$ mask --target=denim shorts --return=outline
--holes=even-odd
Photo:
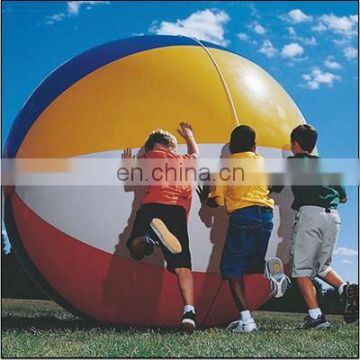
[[[273,210],[269,207],[252,206],[240,209],[231,213],[225,242],[221,260],[220,269],[223,279],[227,279],[236,278],[243,275],[251,273],[263,273],[264,269],[265,259],[269,241],[273,227]]]

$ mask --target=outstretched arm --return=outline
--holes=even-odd
[[[212,208],[216,208],[220,206],[216,201],[215,198],[208,197],[211,191],[210,192],[210,187],[207,185],[201,186],[199,185],[196,190],[197,193],[199,197],[201,204],[204,204]]]
[[[198,146],[194,137],[191,125],[185,122],[181,122],[180,124],[180,128],[177,130],[180,136],[183,137],[186,142],[188,150],[188,154],[193,155],[199,155],[199,151]]]

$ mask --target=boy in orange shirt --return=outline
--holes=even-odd
[[[181,325],[183,330],[190,333],[195,329],[196,325],[193,291],[193,279],[191,269],[191,259],[187,226],[187,217],[191,204],[191,186],[186,184],[172,184],[160,182],[148,186],[140,208],[137,212],[132,232],[127,244],[131,256],[136,260],[140,260],[146,255],[151,255],[154,245],[160,244],[167,264],[167,269],[177,275],[179,289],[184,303],[184,310]],[[177,141],[174,135],[162,130],[156,130],[151,133],[144,146],[145,152],[144,159],[158,159],[160,163],[168,160],[172,163],[179,166],[184,159],[197,159],[199,152],[191,127],[188,123],[181,123],[178,132],[186,142],[189,154],[181,155],[175,152]],[[131,149],[125,149],[122,158],[131,158]]]

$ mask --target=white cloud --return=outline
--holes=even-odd
[[[343,37],[340,39],[332,39],[333,43],[338,46],[342,48],[343,47],[346,45],[350,45],[349,44],[351,40],[348,39],[350,38]]]
[[[343,259],[342,261],[341,259],[341,263],[348,264],[353,264],[353,262],[347,259]]]
[[[289,44],[284,46],[281,52],[281,56],[287,58],[293,58],[302,55],[304,52],[304,50],[302,46],[297,43],[291,43]]]
[[[156,34],[163,35],[180,35],[192,37],[203,40],[226,46],[229,42],[225,38],[225,25],[230,21],[230,17],[226,12],[215,9],[205,9],[207,10],[198,11],[192,14],[187,19],[179,19],[174,22],[162,21],[158,26],[155,22],[148,30]]]
[[[68,14],[77,15],[79,14],[80,10],[84,5],[88,7],[86,8],[89,9],[94,6],[97,5],[104,4],[108,4],[111,2],[107,1],[68,1],[67,4],[67,10]]]
[[[291,39],[295,41],[299,41],[306,45],[310,46],[317,45],[317,42],[314,36],[313,36],[309,38],[298,36],[294,27],[288,27],[289,37]]]
[[[59,13],[48,17],[46,21],[46,24],[49,25],[53,25],[54,23],[62,21],[66,16],[66,14],[64,13]]]
[[[289,37],[292,39],[297,39],[297,34],[295,29],[293,28],[295,27],[288,27]]]
[[[85,5],[86,9],[91,9],[93,6],[103,4],[110,4],[110,1],[68,1],[67,4],[67,9],[66,13],[64,12],[58,13],[47,17],[47,19],[45,23],[48,25],[52,25],[63,20],[67,17],[79,15],[81,7],[82,9]]]
[[[248,28],[252,30],[254,32],[259,35],[264,35],[266,33],[266,29],[259,23],[256,21],[255,21],[248,25]]]
[[[312,21],[313,17],[305,14],[302,10],[298,9],[292,9],[287,15],[282,17],[282,18],[287,20],[295,24],[300,23]]]
[[[334,60],[333,56],[329,56],[324,62],[325,67],[326,67],[333,70],[341,69],[343,68],[342,65]]]
[[[343,50],[343,53],[347,60],[351,61],[352,60],[357,58],[358,54],[358,50],[356,48],[352,47],[348,47]]]
[[[315,37],[313,36],[309,38],[300,38],[300,42],[301,41],[306,45],[317,45],[317,41]]]
[[[290,58],[289,61],[286,62],[286,65],[290,67],[294,67],[297,63],[299,63],[309,60],[309,57],[305,56],[307,57],[298,57]]]
[[[334,252],[335,255],[338,255],[348,257],[356,256],[358,255],[358,251],[350,248],[342,247],[338,247]]]
[[[309,89],[314,90],[319,89],[322,84],[324,84],[328,86],[328,87],[332,87],[334,82],[336,81],[340,81],[341,77],[337,75],[335,75],[329,72],[324,72],[318,68],[314,68],[311,73],[302,75],[303,79],[307,82],[306,83],[305,87]]]
[[[260,49],[257,51],[263,54],[269,58],[270,58],[274,57],[277,53],[278,51],[273,45],[270,40],[265,40],[262,45]]]
[[[321,23],[319,23],[311,28],[313,31],[317,32],[321,32],[327,30],[327,28],[324,24],[320,22]]]
[[[252,3],[251,3],[248,5],[250,9],[250,15],[253,17],[260,18],[260,13],[256,6]]]
[[[253,29],[255,33],[262,35],[266,33],[266,32],[265,28],[261,25],[260,24],[256,24]]]
[[[356,23],[358,23],[358,15],[350,15],[351,22],[352,21]]]
[[[245,41],[249,41],[250,39],[250,37],[245,33],[238,33],[237,36],[240,40]]]
[[[327,30],[331,31],[334,33],[349,37],[353,37],[353,36],[357,35],[357,31],[358,17],[357,15],[343,16],[337,16],[333,14],[326,14],[318,17],[318,24],[311,29],[315,31],[320,32]]]

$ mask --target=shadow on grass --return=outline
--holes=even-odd
[[[3,312],[2,317],[2,331],[16,330],[23,331],[33,331],[50,330],[59,331],[66,330],[109,331],[111,332],[140,334],[145,333],[155,333],[163,335],[170,334],[181,334],[177,328],[124,325],[105,324],[100,322],[84,320],[74,316],[63,317],[55,315],[29,316]],[[290,332],[302,329],[302,323],[301,318],[288,321],[269,319],[259,319],[259,328],[261,332],[268,333]],[[199,333],[210,331],[225,331],[226,325],[209,328],[199,327],[196,332]]]
[[[155,327],[149,327],[118,325],[118,326],[102,324],[101,323],[85,321],[77,318],[61,319],[54,316],[31,317],[11,316],[5,315],[7,316],[2,316],[2,323],[1,325],[2,331],[15,330],[29,331],[44,330],[106,330],[118,332],[135,333],[144,333],[153,332],[161,334],[174,334],[179,333],[179,330],[175,328]]]
[[[2,331],[11,330],[49,330],[53,329],[60,330],[65,330],[69,329],[73,330],[77,329],[82,330],[88,330],[94,328],[111,328],[107,326],[99,326],[99,325],[86,322],[80,319],[60,319],[54,316],[35,317],[33,318],[28,317],[12,316],[2,316]]]

